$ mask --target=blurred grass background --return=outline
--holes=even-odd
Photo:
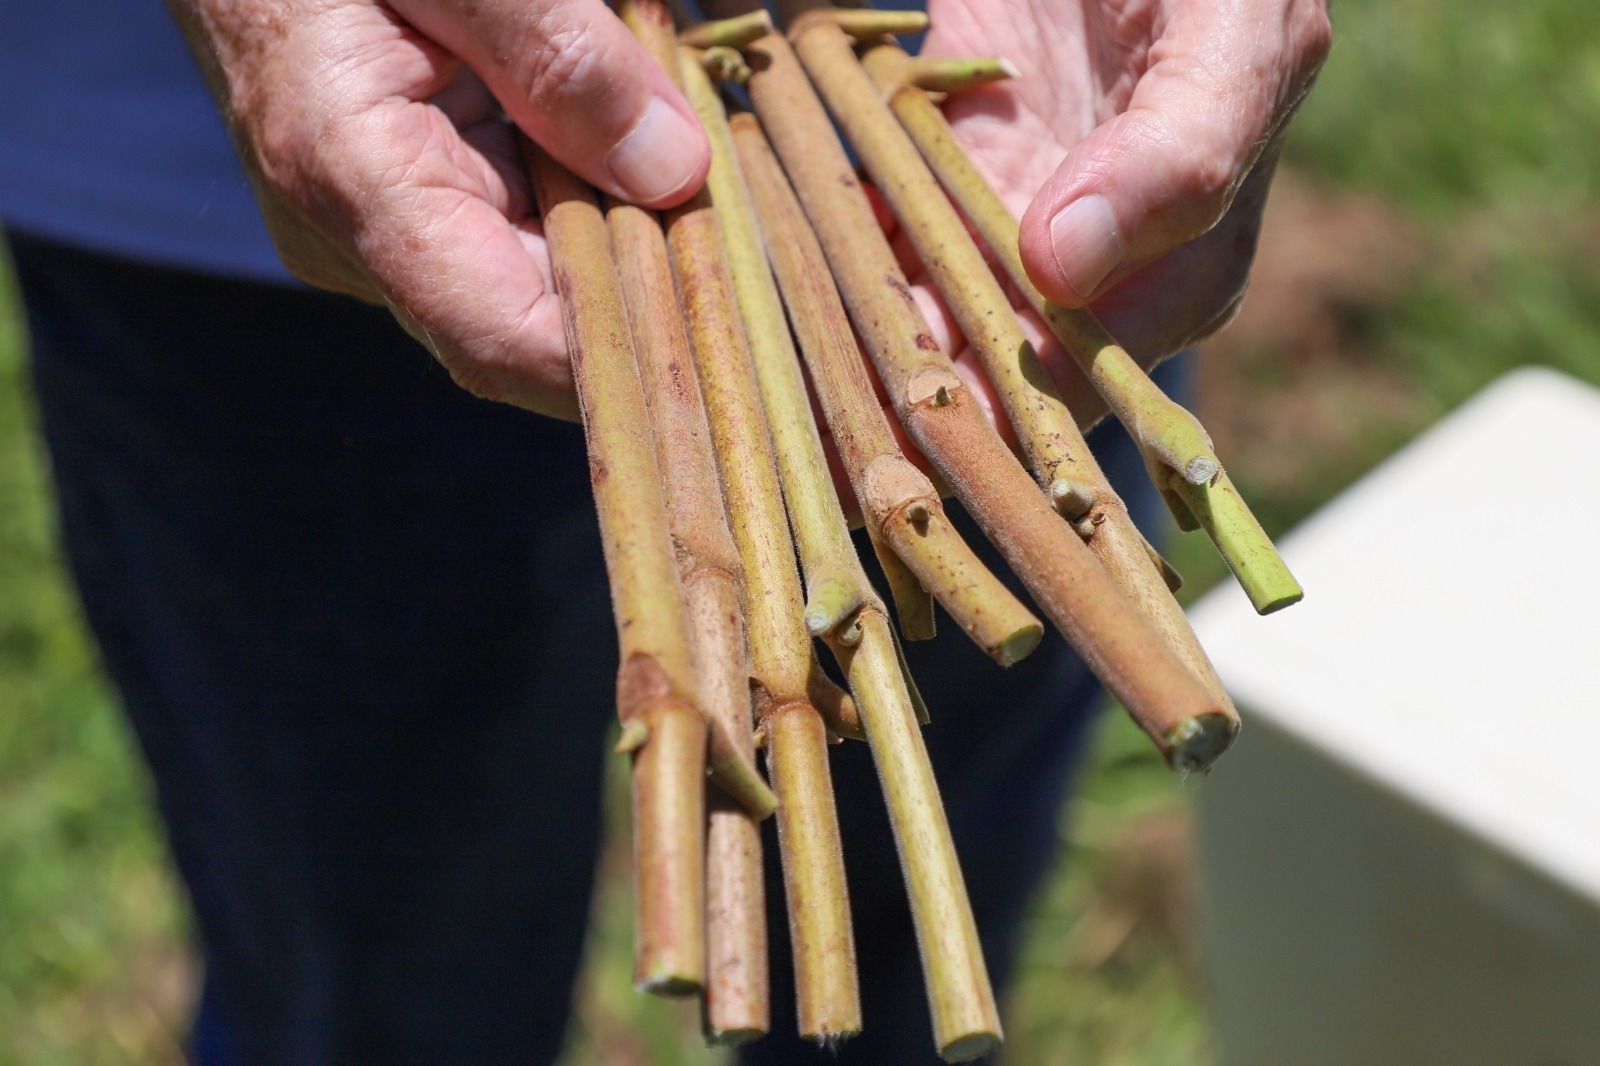
[[[1600,214],[1593,197],[1600,164],[1600,7],[1577,0],[1538,0],[1512,5],[1476,0],[1339,0],[1335,52],[1296,125],[1264,234],[1253,290],[1238,321],[1208,347],[1200,410],[1232,471],[1271,529],[1280,533],[1500,372],[1528,362],[1546,363],[1600,384]],[[0,296],[0,1065],[181,1062],[178,1039],[196,978],[185,946],[186,920],[129,737],[98,674],[53,543],[44,466],[31,419],[21,332],[9,291]],[[1186,800],[1198,786],[1178,783],[1120,716],[1107,716],[1078,801],[1062,822],[1062,867],[1033,906],[1020,973],[1007,1003],[1012,1066],[1194,1066],[1212,1061],[1192,907],[1194,890]],[[671,1066],[719,1061],[699,1048],[690,1011],[637,998],[628,990],[625,850],[606,855],[587,974],[579,989],[569,1066]],[[1224,575],[1208,546],[1192,535],[1171,549],[1194,595]]]

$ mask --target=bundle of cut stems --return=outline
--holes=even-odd
[[[861,1022],[850,915],[826,750],[828,729],[811,697],[820,692],[835,710],[853,706],[827,689],[802,620],[804,612],[793,547],[771,443],[751,369],[749,351],[708,192],[704,191],[666,216],[667,243],[703,392],[737,548],[747,577],[746,606],[752,680],[772,784],[779,797],[779,837],[796,970],[800,1033],[822,1040],[841,1039],[860,1031]],[[671,18],[659,0],[631,0],[622,7],[624,19],[670,76],[681,78]],[[709,43],[730,44],[768,27],[748,21],[703,28]],[[722,1016],[716,994],[707,1000],[707,1030],[716,1039],[754,1030]],[[837,715],[833,724],[842,731],[859,732],[859,724]],[[748,988],[740,999],[754,1000]]]
[[[1019,322],[1004,291],[913,144],[856,59],[852,42],[826,10],[799,15],[792,32],[801,61],[913,243],[998,393],[1038,481],[1058,510],[1074,521],[1094,555],[1208,689],[1217,711],[1178,722],[1146,719],[1162,735],[1182,738],[1168,749],[1177,765],[1186,768],[1204,767],[1227,748],[1237,731],[1237,715],[1174,598],[1160,566],[1097,462]],[[893,46],[872,48],[870,53],[888,58]],[[921,88],[911,92],[928,102]]]
[[[909,288],[817,96],[786,40],[776,32],[751,43],[751,100],[820,243],[851,318],[906,429],[1026,585],[1036,601],[1175,766],[1206,766],[1232,737],[1235,727],[1230,705],[1186,667],[1153,626],[1125,595],[1012,457],[935,340],[912,299]],[[838,33],[855,76],[866,79],[839,28],[822,12],[806,29],[806,38]]]
[[[707,189],[663,216],[618,202],[601,211],[592,193],[534,146],[526,152],[563,305],[621,645],[618,697],[623,749],[633,756],[638,986],[665,995],[701,992],[707,1038],[731,1044],[759,1037],[770,1025],[759,820],[776,808],[801,1034],[828,1043],[862,1028],[848,898],[827,754],[832,736],[864,737],[872,749],[907,883],[939,1051],[949,1061],[967,1061],[999,1046],[1000,1024],[971,909],[918,721],[928,721],[885,607],[857,559],[808,394],[805,367],[909,639],[932,636],[935,599],[987,654],[1007,666],[1036,647],[1043,627],[955,533],[932,481],[901,453],[861,357],[864,346],[904,428],[1006,558],[1045,613],[1178,768],[1205,768],[1234,738],[1238,718],[1172,596],[1160,559],[1138,533],[1084,442],[1081,427],[1100,412],[1057,392],[981,251],[944,195],[947,188],[1021,290],[1079,360],[1087,378],[1136,435],[1159,487],[1182,516],[1205,524],[1260,607],[1289,603],[1299,592],[1221,469],[1198,422],[1163,396],[1089,314],[1049,306],[1022,274],[1014,221],[960,149],[927,91],[954,92],[1014,75],[1003,59],[911,60],[885,36],[925,27],[921,13],[824,9],[796,0],[788,40],[750,0],[728,0],[740,15],[675,33],[664,0],[621,0],[622,18],[693,103],[713,146]],[[1010,453],[929,329],[833,129],[824,100],[897,216],[994,384],[1033,476]],[[728,117],[711,78],[747,79],[755,113]],[[849,683],[849,696],[825,678],[811,638],[826,642]],[[751,728],[764,747],[770,790],[755,768]]]
[[[929,61],[911,59],[895,43],[883,39],[868,45],[862,60],[894,113],[942,185],[999,260],[1007,276],[1077,362],[1086,379],[1139,443],[1152,476],[1183,529],[1205,528],[1258,611],[1265,614],[1297,602],[1304,594],[1216,458],[1209,436],[1191,414],[1162,393],[1124,348],[1115,341],[1091,311],[1064,308],[1049,302],[1027,276],[1020,254],[1017,221],[959,144],[945,117],[926,92],[952,84],[942,73],[963,68],[984,70],[984,80],[999,80],[1010,73],[1001,60],[982,65],[973,60]],[[1074,406],[1091,421],[1100,415],[1096,405],[1079,400]]]
[[[720,218],[723,242],[732,263],[768,424],[778,449],[783,486],[812,597],[807,612],[809,629],[828,641],[847,676],[878,771],[905,873],[939,1048],[954,1061],[983,1055],[999,1043],[999,1021],[973,918],[930,763],[917,725],[916,702],[883,604],[872,591],[848,537],[845,516],[834,489],[779,300],[762,251],[761,232],[720,102],[697,65],[683,65],[691,96],[712,140],[713,160],[709,183]],[[860,471],[859,483],[873,491],[862,504],[878,514],[885,556],[900,559],[946,604],[981,645],[1005,662],[1033,648],[1039,637],[1039,624],[977,560],[948,524],[931,486],[889,442],[871,457],[881,466]],[[888,428],[867,386],[858,401],[870,404],[877,428],[888,441]],[[785,235],[769,232],[769,247],[778,247]],[[921,505],[920,520],[905,513]],[[756,186],[765,188],[767,175],[757,175]],[[852,344],[849,358],[861,369]]]

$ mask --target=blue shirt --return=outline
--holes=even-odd
[[[258,280],[292,281],[272,247],[220,115],[180,34],[161,0],[0,0],[0,222],[34,234],[121,256]]]

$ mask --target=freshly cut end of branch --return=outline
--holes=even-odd
[[[703,1034],[708,1047],[718,1047],[737,1048],[753,1042],[765,1036],[769,1030],[766,1026],[719,1026],[707,1018],[703,1026]],[[707,996],[707,1011],[710,1011],[710,996],[708,991]]]
[[[1211,484],[1194,486],[1172,477],[1168,485],[1211,538],[1258,613],[1266,615],[1298,602],[1303,598],[1303,590],[1224,471]]]
[[[765,7],[742,15],[720,20],[698,23],[685,28],[678,36],[679,44],[698,49],[727,48],[739,49],[773,31],[773,23]]]
[[[963,1063],[992,1054],[1001,1047],[1001,1041],[995,1034],[984,1032],[970,1034],[956,1039],[940,1048],[940,1054],[944,1061],[951,1063]]]
[[[1166,758],[1172,769],[1185,772],[1204,772],[1232,745],[1239,732],[1240,726],[1238,719],[1219,714],[1210,714],[1187,720],[1167,736]]]

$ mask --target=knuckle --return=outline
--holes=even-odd
[[[1208,225],[1215,222],[1225,211],[1237,184],[1237,169],[1233,157],[1212,150],[1196,149],[1185,160],[1177,174],[1177,191],[1199,211],[1209,216]]]
[[[1319,0],[1303,5],[1303,13],[1296,36],[1295,48],[1303,77],[1308,78],[1321,68],[1331,49],[1333,41],[1333,27],[1326,5]]]

